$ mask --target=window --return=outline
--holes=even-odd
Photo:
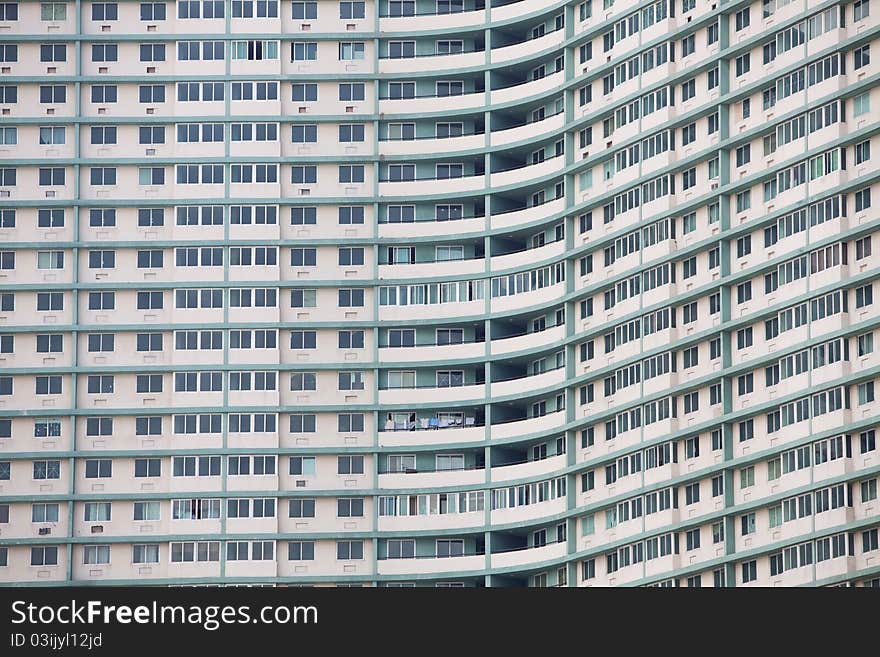
[[[340,165],[338,168],[339,178],[339,182],[351,184],[358,183],[363,183],[365,179],[364,169],[364,165]]]
[[[855,145],[855,160],[857,165],[867,161],[870,159],[870,142],[871,141],[867,140],[862,142]]]
[[[350,1],[339,2],[339,17],[342,19],[361,19],[365,18],[365,2],[360,1],[348,2]],[[390,2],[389,7],[393,6],[395,2]],[[395,15],[391,9],[390,15]],[[308,4],[315,4],[313,3],[305,3]]]
[[[140,3],[140,21],[162,21],[166,20],[166,6],[164,2],[153,2],[149,3]]]
[[[293,499],[289,501],[288,508],[288,516],[292,518],[315,518],[315,499]]]
[[[140,167],[138,170],[138,184],[144,186],[163,185],[165,181],[165,169],[162,167]]]
[[[108,478],[112,476],[112,459],[88,459],[85,463],[85,478]]]
[[[345,247],[338,249],[338,264],[341,266],[359,266],[364,265],[364,251],[363,247]]]
[[[313,561],[315,557],[315,545],[314,541],[292,541],[288,543],[288,559],[294,561]],[[300,3],[303,4],[317,4],[315,3]]]
[[[365,139],[365,129],[363,124],[344,124],[339,126],[339,143],[363,142]]]
[[[41,461],[33,461],[33,479],[38,480],[43,480],[60,479],[60,461],[55,460]]]
[[[291,61],[313,61],[317,59],[317,42],[300,42],[299,41],[291,43]]]
[[[358,541],[353,540],[349,541],[337,541],[337,560],[359,560],[363,559],[363,541],[357,540]]]
[[[681,89],[682,101],[684,102],[694,97],[696,93],[695,88],[695,79],[691,79],[681,85]]]
[[[119,19],[119,10],[117,4],[114,2],[92,2],[92,21],[114,21]]]
[[[93,44],[91,50],[93,62],[115,62],[118,58],[118,48],[117,44]],[[97,5],[93,5],[94,8]]]
[[[411,16],[415,15],[415,0],[389,0],[388,7],[389,16],[396,17]]]
[[[295,101],[306,102],[317,101],[317,84],[311,83],[296,83],[292,85],[292,100]],[[342,85],[340,85],[340,100],[342,95]]]
[[[64,265],[64,251],[37,251],[37,270],[44,270],[63,269]]]
[[[278,59],[278,41],[270,40],[250,40],[248,41],[235,41],[231,42],[232,60],[274,60]],[[296,42],[291,44],[292,52],[295,44],[303,42]],[[315,59],[317,44],[313,43],[315,47]]]
[[[349,307],[364,307],[364,298],[365,292],[363,288],[355,288],[353,289],[340,289],[338,292],[338,305],[340,308]]]
[[[408,58],[415,57],[415,41],[390,41],[388,44],[388,58]]]
[[[66,44],[42,44],[40,47],[40,62],[66,62]]]
[[[856,117],[868,113],[870,110],[870,99],[869,93],[864,93],[853,98],[853,115]]]
[[[42,547],[31,547],[31,560],[30,562],[32,566],[53,566],[58,565],[58,548],[55,546],[46,546]]]
[[[293,143],[317,143],[317,124],[299,124],[292,126],[291,139]]]
[[[39,127],[39,143],[42,145],[56,145],[65,144],[66,140],[64,127]],[[2,143],[11,144],[16,144],[16,128],[6,128],[2,136],[3,138]],[[13,131],[11,135],[7,132],[11,130]]]
[[[691,54],[695,51],[695,35],[691,34],[681,40],[681,56],[685,57]]]
[[[364,456],[339,456],[337,459],[337,468],[336,470],[338,474],[364,474]]]
[[[116,185],[117,177],[117,171],[115,167],[92,167],[90,170],[90,184],[96,186],[111,186]]]
[[[756,531],[755,518],[755,512],[747,514],[741,516],[741,534],[744,536],[754,533]]]
[[[295,184],[315,184],[317,181],[317,167],[313,165],[296,165],[291,167],[291,182]]]
[[[365,100],[365,87],[364,83],[340,83],[338,89],[338,97],[340,101],[361,101]],[[316,100],[316,91],[315,96],[312,100]]]
[[[165,62],[165,44],[140,44],[139,49],[140,62]]]
[[[37,376],[35,380],[35,394],[42,395],[62,394],[62,377],[59,375],[45,375],[43,376]]]
[[[313,1],[305,2],[297,1],[292,3],[292,18],[298,20],[316,20],[318,15],[317,9],[318,3]]]
[[[141,85],[139,88],[139,103],[165,103],[165,89],[164,85]],[[105,98],[101,101],[100,99],[96,100],[95,95],[95,87],[93,87],[93,95],[92,102],[112,102],[116,102],[116,86],[112,87],[102,87],[105,89],[112,89],[112,100],[107,100],[105,91]]]
[[[337,501],[337,517],[363,517],[364,513],[364,505],[363,498],[339,498]]]
[[[66,9],[67,5],[63,2],[57,3],[41,3],[41,21],[62,21],[66,20],[67,14]]]
[[[700,546],[701,541],[700,540],[700,529],[698,528],[686,532],[686,548],[688,551],[698,549]]]
[[[159,563],[159,544],[134,544],[132,547],[132,562],[136,564],[140,564]]]
[[[870,45],[868,44],[855,49],[853,51],[854,69],[858,69],[868,65],[870,62]]]
[[[306,457],[292,456],[289,460],[289,474],[293,475],[308,476],[316,474],[316,461],[315,457]]]
[[[318,222],[318,208],[314,206],[310,206],[304,207],[300,206],[290,208],[290,224],[293,226],[315,226]]]
[[[55,503],[48,504],[42,503],[32,504],[32,523],[57,523],[59,520],[59,504]],[[8,506],[7,509],[7,514],[5,522],[8,522]]]
[[[699,482],[696,482],[685,487],[686,499],[686,504],[689,505],[699,502],[700,496],[700,489]]]
[[[338,57],[340,61],[355,60],[363,60],[365,57],[365,46],[364,42],[340,42],[338,48]]]

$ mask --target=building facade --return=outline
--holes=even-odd
[[[0,582],[32,585],[81,583],[420,586],[763,586],[880,584],[876,378],[880,377],[880,319],[872,292],[878,275],[877,161],[880,96],[876,58],[879,6],[870,0],[328,1],[229,0],[76,2],[0,2]]]

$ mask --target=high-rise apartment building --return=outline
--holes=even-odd
[[[395,586],[880,585],[878,474],[880,319],[872,288],[880,275],[877,199],[880,114],[877,0],[544,0],[296,1],[246,0],[0,2],[0,583],[221,583]]]

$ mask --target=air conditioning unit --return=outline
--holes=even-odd
[[[38,530],[38,535],[47,535],[51,534],[51,527],[40,527]]]
[[[718,183],[716,182],[712,182],[710,186],[712,190],[714,190],[718,188]]]
[[[103,525],[93,525],[91,528],[91,533],[95,534],[102,533],[103,533],[104,530]]]
[[[296,480],[295,485],[297,487],[306,487],[307,485],[307,480]]]

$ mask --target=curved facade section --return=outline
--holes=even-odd
[[[638,586],[878,585],[877,432],[877,243],[878,153],[877,14],[868,1],[650,0],[313,2],[231,0],[142,3],[0,3],[0,583],[254,583],[327,586]]]

